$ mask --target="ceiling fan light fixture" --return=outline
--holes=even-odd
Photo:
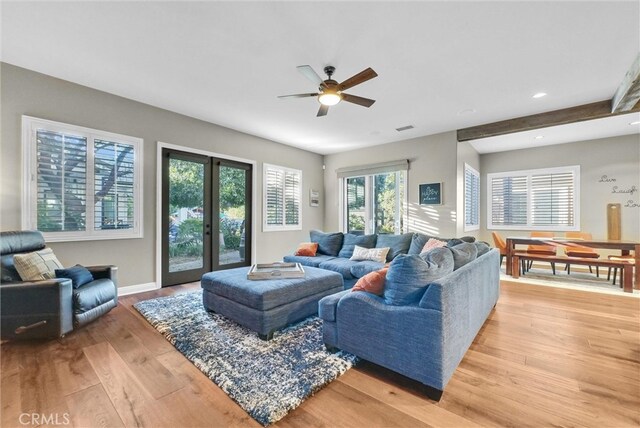
[[[342,98],[341,94],[334,92],[323,92],[325,93],[321,93],[318,97],[318,101],[323,105],[328,106],[332,106],[338,104],[342,99]]]

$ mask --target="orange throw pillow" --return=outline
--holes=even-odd
[[[352,291],[365,291],[379,296],[383,295],[387,271],[388,271],[388,268],[384,268],[377,271],[372,272],[364,276],[358,280],[352,289]]]
[[[318,243],[310,242],[306,242],[300,244],[294,254],[296,256],[302,256],[315,257],[318,249]]]

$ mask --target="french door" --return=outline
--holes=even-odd
[[[169,149],[162,149],[162,287],[200,280],[203,274],[211,271],[251,265],[251,237],[252,165]]]

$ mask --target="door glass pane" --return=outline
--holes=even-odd
[[[169,272],[175,272],[196,269],[201,269],[204,265],[203,259],[204,247],[204,227],[203,218],[204,196],[204,184],[205,164],[178,159],[169,159],[169,203],[170,223],[168,232],[169,236]]]
[[[347,179],[346,184],[347,205],[346,209],[347,219],[347,232],[349,233],[361,235],[365,233],[365,177],[353,177]]]
[[[220,214],[219,212],[220,230],[219,243],[220,247],[219,256],[219,264],[222,265],[243,262],[245,258],[245,246],[246,194],[246,170],[228,166],[220,165],[220,171],[219,192]]]
[[[374,233],[381,234],[388,234],[401,233],[402,229],[402,216],[404,196],[404,184],[402,180],[403,173],[390,172],[392,173],[378,174],[374,176],[374,220],[375,228]]]

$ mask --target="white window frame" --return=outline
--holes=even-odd
[[[142,198],[143,180],[142,166],[143,154],[143,139],[79,126],[62,123],[23,115],[22,120],[23,181],[21,221],[23,230],[37,230],[37,130],[43,130],[71,134],[84,137],[87,141],[87,166],[86,171],[87,177],[85,225],[86,230],[80,231],[43,232],[44,239],[49,242],[59,242],[143,238],[142,222],[143,216],[143,202]],[[111,142],[128,144],[134,146],[134,219],[132,228],[124,229],[95,230],[94,181],[94,140],[105,140]]]
[[[544,231],[580,231],[580,165],[568,166],[515,171],[487,174],[487,229],[502,230],[521,230]],[[573,202],[574,226],[532,226],[532,203],[531,180],[532,175],[562,173],[566,173],[572,171],[574,178],[574,197]],[[512,176],[527,177],[527,225],[494,225],[492,222],[492,182],[494,178],[514,177]]]
[[[302,190],[303,186],[303,176],[301,170],[286,167],[267,163],[263,163],[263,198],[263,232],[288,231],[302,230],[302,218],[303,194]],[[299,188],[298,221],[298,225],[289,225],[285,224],[286,220],[286,216],[285,207],[283,207],[283,223],[280,225],[267,224],[267,173],[268,169],[280,170],[283,174],[288,173],[298,174],[300,184]],[[284,180],[283,183],[283,204],[286,206],[284,186]]]
[[[481,187],[481,180],[480,173],[474,168],[466,163],[464,163],[464,174],[463,178],[464,192],[464,209],[463,213],[464,227],[463,229],[465,232],[470,231],[475,231],[480,229],[480,209]],[[467,200],[467,170],[477,179],[478,193],[477,200],[472,201],[478,214],[478,218],[476,223],[468,224],[466,216]],[[471,194],[471,198],[473,197]]]
[[[397,171],[383,172],[372,174],[358,174],[351,176],[346,176],[338,179],[339,183],[339,201],[340,231],[344,233],[348,233],[347,203],[348,205],[346,186],[349,178],[365,177],[365,227],[364,234],[373,234],[375,229],[375,221],[373,211],[373,199],[374,195],[373,180],[375,175],[383,174],[393,172],[397,174],[404,174],[404,196],[402,199],[405,208],[402,216],[397,216],[394,224],[395,234],[400,234],[405,233],[408,228],[408,170],[399,170]],[[396,212],[400,212],[400,198],[396,198]],[[399,180],[396,180],[396,194],[399,190]],[[400,227],[403,223],[404,228]]]

